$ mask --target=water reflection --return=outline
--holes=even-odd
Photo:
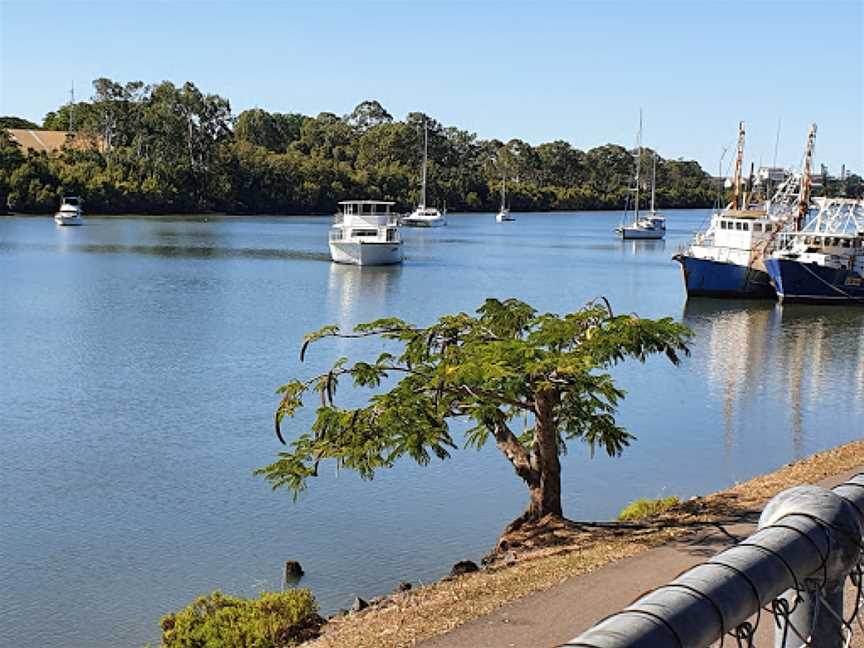
[[[386,312],[388,306],[393,300],[393,294],[402,273],[402,265],[378,266],[364,267],[331,263],[328,278],[327,288],[330,310],[336,314],[339,326],[344,330],[348,330],[358,323],[370,318],[368,314],[370,308]]]
[[[752,429],[754,421],[774,406],[787,416],[792,452],[795,458],[804,456],[807,436],[817,434],[814,424],[837,397],[852,386],[856,397],[852,402],[840,397],[841,407],[860,409],[864,380],[864,310],[790,305],[784,306],[770,302],[691,299],[685,304],[683,321],[693,329],[698,352],[706,355],[706,377],[709,389],[723,402],[724,425],[724,454],[728,457],[736,443],[736,430],[743,428]]]
[[[81,243],[76,243],[73,235],[64,233],[56,245],[25,244],[7,243],[3,246],[6,251],[23,250],[71,253],[102,254],[115,254],[177,258],[208,259],[231,258],[297,260],[331,261],[328,253],[319,251],[288,249],[240,247],[221,247],[197,245],[152,245]],[[66,227],[57,229],[67,230],[76,229]]]
[[[666,245],[666,241],[662,239],[651,240],[653,239],[632,240],[620,240],[620,247],[622,251],[635,255],[649,253],[654,254],[665,249]]]

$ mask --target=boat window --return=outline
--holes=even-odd
[[[352,231],[352,236],[357,237],[374,237],[378,234],[377,230],[372,229],[370,230],[362,230],[356,229]]]
[[[727,226],[726,221],[720,221],[720,225],[721,229],[727,229]]]
[[[386,231],[386,240],[389,241],[395,241],[396,239],[396,229],[390,228],[389,227]]]
[[[735,222],[735,226],[736,230],[741,230],[743,229],[742,225],[744,225],[740,222]]]
[[[762,224],[760,223],[754,223],[753,226],[753,231],[756,232],[761,232],[762,230]]]
[[[845,238],[841,240],[842,247],[847,248],[851,247],[850,246],[850,242],[849,239],[845,239]]]
[[[749,223],[745,223],[747,222],[743,223],[742,224],[742,229],[745,231],[749,231]]]

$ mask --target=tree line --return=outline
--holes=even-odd
[[[233,116],[228,99],[205,93],[189,82],[179,87],[168,81],[148,86],[139,81],[123,83],[100,77],[94,83],[92,100],[65,105],[45,115],[41,128],[48,130],[74,129],[79,137],[89,137],[100,147],[64,147],[60,154],[24,153],[0,130],[0,207],[23,212],[48,212],[56,208],[61,195],[82,195],[90,213],[191,213],[208,211],[285,214],[332,213],[338,201],[348,199],[394,200],[403,211],[418,201],[424,123],[429,132],[429,176],[428,203],[460,212],[496,209],[502,176],[508,177],[508,200],[513,210],[620,209],[631,194],[635,157],[629,149],[612,143],[582,152],[562,140],[533,146],[521,140],[483,140],[468,131],[445,126],[421,112],[412,112],[399,122],[376,100],[365,101],[345,116],[324,112],[314,117],[295,113],[273,113],[257,108]],[[711,204],[716,196],[709,177],[695,161],[670,160],[657,156],[657,199],[659,207],[703,207]],[[0,118],[0,128],[40,128],[17,117]],[[643,169],[649,169],[655,151],[645,148],[642,154]]]

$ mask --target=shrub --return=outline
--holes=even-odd
[[[625,507],[617,516],[618,521],[629,521],[649,518],[661,514],[679,503],[679,499],[674,496],[655,499],[639,499],[632,502]]]
[[[178,612],[165,615],[160,622],[162,630],[161,647],[166,648],[279,648],[296,645],[315,636],[324,620],[318,615],[318,604],[308,589],[295,589],[280,593],[262,593],[260,597],[253,599],[244,599],[225,595],[217,591],[207,597],[201,597]]]

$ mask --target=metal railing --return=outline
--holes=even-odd
[[[570,648],[703,648],[731,637],[738,646],[754,646],[755,631],[763,621],[775,625],[775,648],[846,648],[851,642],[854,621],[864,634],[860,613],[864,602],[862,591],[862,535],[864,531],[864,472],[829,491],[815,486],[798,486],[780,493],[768,503],[761,515],[757,533],[686,572],[673,581],[646,594],[625,609],[610,616],[563,646]],[[843,595],[847,577],[855,586],[855,600],[850,614],[844,618]]]

